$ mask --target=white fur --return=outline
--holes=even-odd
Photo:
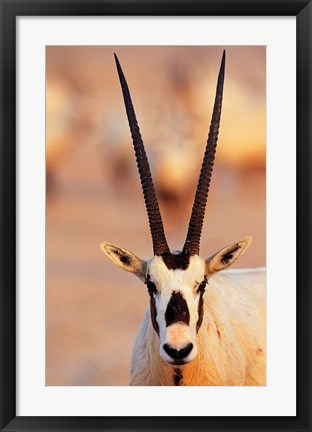
[[[146,264],[150,278],[155,284],[160,295],[156,295],[157,321],[159,328],[159,353],[164,360],[170,363],[173,361],[164,350],[163,346],[166,342],[173,348],[179,350],[189,343],[193,343],[193,349],[185,361],[190,362],[197,356],[196,324],[198,319],[198,307],[199,295],[196,291],[197,287],[203,280],[205,276],[205,260],[196,255],[191,257],[189,265],[186,270],[168,270],[161,257],[156,256]],[[178,323],[166,328],[165,313],[172,294],[172,292],[181,292],[187,303],[190,315],[190,322],[188,326]]]
[[[223,271],[211,278],[207,287],[205,295],[205,307],[204,320],[196,339],[198,351],[196,358],[188,364],[181,367],[183,375],[182,385],[266,385],[266,363],[265,288],[266,276],[265,269],[254,270],[241,270]],[[148,308],[142,323],[136,339],[132,355],[130,385],[173,385],[174,368],[166,363],[159,354],[159,348],[160,342],[151,324],[150,313]],[[158,266],[157,276],[165,281],[167,276],[165,270]],[[175,279],[177,284],[181,279],[181,270],[170,271],[176,273]],[[195,265],[200,276],[200,266]],[[201,262],[196,259],[196,264]]]
[[[189,263],[186,269],[168,269],[161,257],[155,256],[149,261],[143,261],[126,249],[122,249],[105,242],[101,245],[101,249],[118,267],[133,273],[142,280],[154,282],[157,292],[151,296],[155,301],[157,314],[156,319],[159,331],[158,336],[152,324],[150,308],[148,308],[136,339],[132,355],[130,385],[174,385],[175,368],[179,367],[183,374],[183,378],[178,385],[265,385],[266,374],[265,343],[265,269],[245,270],[222,270],[234,262],[248,247],[253,239],[246,236],[242,241],[224,248],[206,260],[196,255],[190,257]],[[168,304],[173,292],[180,292],[187,304],[189,313],[189,322],[175,322],[167,327],[165,316]],[[174,360],[164,351],[164,343],[178,351],[191,343],[193,347],[184,361],[183,366],[174,364]],[[198,310],[200,295],[197,288],[205,279],[209,279],[204,297],[204,313],[202,325],[197,334]]]

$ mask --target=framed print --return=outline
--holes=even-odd
[[[311,431],[311,365],[310,226],[311,2],[172,2],[16,2],[3,0],[1,6],[2,181],[1,186],[1,430],[102,430],[115,429],[300,430]]]

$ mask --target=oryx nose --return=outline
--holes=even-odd
[[[167,344],[164,344],[163,346],[164,350],[169,356],[175,360],[178,360],[186,358],[192,350],[193,349],[193,345],[194,344],[190,343],[187,345],[179,350],[177,350],[171,347]]]

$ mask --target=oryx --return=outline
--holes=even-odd
[[[223,52],[209,134],[196,192],[185,242],[181,251],[171,251],[167,242],[147,157],[126,80],[116,54],[115,58],[131,133],[147,211],[152,239],[154,256],[146,261],[139,258],[130,251],[105,242],[101,244],[102,251],[119,267],[136,275],[146,285],[150,299],[150,304],[136,339],[132,356],[130,385],[265,385],[265,273],[264,269],[227,271],[217,274],[229,266],[241,256],[251,244],[252,238],[247,237],[218,251],[205,260],[199,256],[200,240],[204,218],[206,204],[216,151],[221,114],[225,68],[225,52]]]

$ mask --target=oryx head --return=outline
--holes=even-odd
[[[100,246],[104,253],[119,267],[136,275],[146,284],[150,299],[150,314],[152,325],[159,338],[159,348],[161,357],[168,363],[174,365],[182,365],[190,362],[197,356],[197,346],[196,339],[203,320],[204,306],[204,292],[210,277],[217,272],[231,265],[247,248],[251,242],[251,238],[247,237],[240,241],[222,249],[205,260],[199,256],[199,249],[206,204],[215,156],[221,113],[225,65],[225,53],[224,51],[219,73],[214,106],[208,139],[196,192],[185,243],[181,251],[174,252],[169,249],[166,238],[148,161],[131,99],[128,86],[116,55],[115,58],[131,133],[139,172],[147,211],[152,239],[154,255],[152,259],[144,261],[129,251],[105,242]]]

